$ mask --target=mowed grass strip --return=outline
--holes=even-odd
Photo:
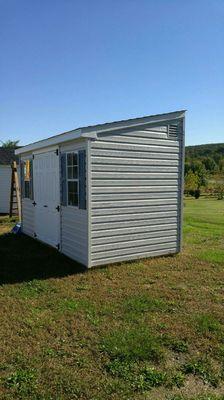
[[[198,200],[185,199],[184,249],[182,253],[173,257],[164,257],[108,266],[86,272],[82,267],[52,249],[24,236],[7,235],[14,223],[5,217],[0,220],[0,263],[0,341],[1,345],[0,360],[0,399],[65,400],[75,399],[94,400],[129,400],[224,400],[224,319],[223,315],[224,289],[223,249],[224,226],[224,202],[202,198]]]

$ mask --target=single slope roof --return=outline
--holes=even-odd
[[[27,145],[20,148],[15,151],[15,154],[19,154],[35,150],[42,148],[59,144],[63,142],[72,140],[77,139],[82,137],[87,138],[93,138],[97,133],[121,129],[121,128],[125,128],[152,123],[164,122],[164,123],[168,120],[174,120],[185,116],[184,115],[186,110],[177,111],[161,114],[152,115],[135,118],[94,125],[77,128],[73,130],[61,133],[33,143]]]

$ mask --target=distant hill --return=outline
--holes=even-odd
[[[199,159],[201,159],[207,157],[211,158],[216,162],[220,161],[219,160],[224,158],[224,143],[218,143],[216,144],[206,144],[190,146],[186,146],[185,151],[186,160]]]

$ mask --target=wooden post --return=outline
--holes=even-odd
[[[12,217],[13,213],[14,195],[14,190],[16,193],[17,209],[19,220],[20,222],[21,220],[21,203],[20,188],[18,176],[17,166],[16,161],[13,161],[12,166],[11,185],[10,204],[10,211],[9,216]]]

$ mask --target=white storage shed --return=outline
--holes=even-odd
[[[54,247],[67,256],[88,267],[141,258],[178,253],[181,249],[184,154],[184,130],[185,110],[80,128],[51,137],[23,147],[16,150],[16,154],[20,156],[22,199],[22,232]]]
[[[15,157],[15,149],[11,148],[4,147],[0,147],[0,214],[8,214],[10,209],[10,195],[11,189],[12,167],[12,162],[17,160],[17,157]]]

